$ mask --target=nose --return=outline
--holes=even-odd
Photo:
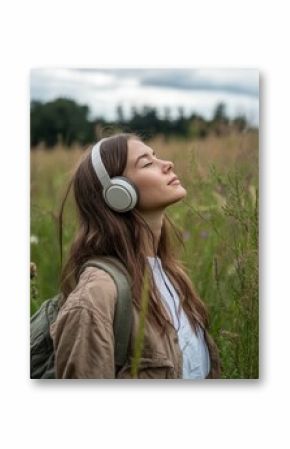
[[[166,171],[170,171],[169,170],[174,168],[174,163],[171,161],[163,161],[163,167]]]

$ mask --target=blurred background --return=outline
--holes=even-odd
[[[182,180],[188,193],[184,201],[172,205],[167,212],[181,232],[185,247],[178,250],[198,294],[208,306],[211,325],[210,330],[220,349],[224,378],[259,378],[258,234],[259,136],[259,71],[251,69],[112,69],[51,69],[40,69],[31,70],[30,85],[31,188],[31,314],[35,311],[44,300],[57,293],[60,269],[60,259],[57,235],[57,216],[61,200],[73,169],[88,146],[100,138],[115,132],[137,132],[159,155],[174,162],[175,171]],[[64,235],[64,255],[66,255],[76,230],[74,201],[70,197],[65,212]]]

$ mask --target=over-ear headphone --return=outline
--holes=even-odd
[[[96,174],[103,188],[102,193],[105,202],[112,210],[119,212],[126,212],[132,210],[135,206],[138,200],[139,195],[137,187],[133,182],[126,177],[120,176],[110,178],[101,158],[100,151],[101,145],[103,141],[107,140],[107,138],[103,138],[92,147],[91,158],[92,164]]]

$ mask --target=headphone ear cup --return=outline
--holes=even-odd
[[[112,209],[119,212],[126,212],[133,209],[136,205],[138,201],[138,190],[135,184],[126,177],[118,176],[111,179],[110,186],[106,189],[103,190],[103,197],[107,205]]]
[[[123,180],[132,186],[136,193],[137,198],[137,202],[139,198],[139,192],[138,188],[135,183],[128,178],[123,176],[118,176],[112,179],[119,179]]]

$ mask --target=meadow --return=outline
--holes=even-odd
[[[160,157],[174,161],[174,172],[178,175],[188,192],[185,200],[170,206],[166,212],[182,234],[184,246],[178,249],[180,256],[187,268],[195,289],[208,307],[210,315],[210,331],[219,348],[222,362],[222,377],[228,379],[259,378],[259,319],[258,214],[259,135],[254,130],[241,133],[234,133],[221,137],[211,136],[204,139],[188,140],[158,137],[148,142]],[[79,147],[67,148],[59,146],[49,151],[42,147],[31,150],[31,292],[31,315],[44,300],[55,295],[58,291],[60,264],[60,254],[57,233],[57,214],[68,180],[84,149]],[[76,229],[74,204],[70,197],[66,206],[64,226],[64,256],[67,251]]]

